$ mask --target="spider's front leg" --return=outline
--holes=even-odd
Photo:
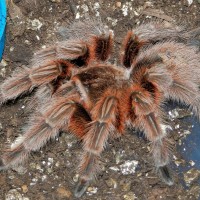
[[[88,34],[89,39],[85,41],[80,39],[73,39],[57,43],[57,45],[48,48],[40,51],[35,54],[31,64],[32,66],[31,68],[25,67],[20,70],[15,71],[12,76],[4,81],[0,88],[0,103],[6,102],[7,100],[16,98],[21,94],[30,91],[36,87],[50,83],[53,87],[59,85],[59,81],[64,79],[69,80],[72,74],[73,68],[77,68],[90,65],[88,64],[95,60],[100,61],[104,61],[108,59],[112,50],[113,43],[113,39],[112,32],[108,30],[108,32],[97,35]]]
[[[41,85],[47,84],[58,78],[64,78],[69,79],[71,75],[71,71],[73,67],[75,66],[68,61],[64,60],[50,60],[43,62],[43,63],[36,66],[35,65],[31,68],[25,67],[20,70],[15,71],[12,76],[4,81],[0,87],[0,103],[2,103],[10,99],[13,99],[24,93],[33,89]]]
[[[28,156],[32,151],[37,151],[46,144],[46,142],[52,138],[56,137],[61,129],[67,124],[77,107],[76,99],[72,99],[60,97],[61,98],[55,98],[54,101],[50,102],[46,109],[40,109],[40,113],[36,113],[33,117],[35,117],[30,122],[30,126],[24,131],[24,135],[22,137],[18,138],[15,144],[11,146],[11,148],[2,155],[0,161],[0,170],[20,165]]]
[[[111,131],[114,131],[114,127],[116,119],[118,100],[115,96],[106,96],[108,97],[104,97],[98,101],[96,105],[92,110],[92,116],[93,120],[92,122],[88,124],[87,132],[84,136],[83,138],[83,142],[84,146],[83,147],[84,151],[79,168],[80,170],[80,176],[78,184],[75,190],[75,196],[78,197],[82,196],[82,195],[86,190],[90,182],[94,177],[99,170],[99,162],[100,155],[104,148],[108,138]]]

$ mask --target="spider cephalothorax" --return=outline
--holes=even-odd
[[[162,178],[168,185],[172,185],[173,181],[169,173],[167,166],[169,162],[170,152],[169,143],[166,137],[166,130],[162,127],[165,123],[162,105],[169,98],[189,105],[196,115],[200,117],[200,79],[199,54],[195,48],[186,45],[189,34],[179,28],[166,27],[161,23],[150,23],[139,27],[134,30],[128,32],[124,40],[123,45],[119,52],[120,62],[118,66],[108,63],[113,47],[113,33],[100,22],[94,21],[73,23],[68,29],[67,34],[68,39],[35,54],[31,67],[26,67],[16,72],[2,83],[0,87],[1,104],[37,87],[38,89],[33,99],[35,111],[28,124],[23,136],[1,157],[0,168],[5,169],[21,164],[32,151],[37,151],[49,140],[56,137],[60,131],[72,132],[83,141],[83,153],[79,168],[80,177],[75,192],[75,196],[81,196],[99,169],[100,156],[109,137],[116,135],[124,134],[127,127],[132,127],[142,130],[147,138],[152,144],[152,152],[156,167]]]

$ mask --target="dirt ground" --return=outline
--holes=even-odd
[[[61,37],[58,33],[59,27],[65,27],[75,19],[91,16],[101,17],[102,20],[113,29],[116,38],[115,42],[118,46],[121,42],[120,38],[124,35],[126,31],[140,24],[150,20],[164,19],[168,23],[176,23],[188,27],[188,29],[196,28],[200,23],[200,2],[196,0],[189,6],[188,1],[168,0],[153,0],[149,1],[141,0],[117,1],[69,0],[12,0],[8,6],[7,31],[6,48],[0,70],[0,81],[2,81],[8,76],[18,67],[24,65],[28,65],[34,52],[51,44]],[[170,187],[161,182],[154,169],[152,161],[149,152],[149,143],[136,133],[130,130],[124,137],[116,140],[109,141],[106,151],[102,155],[104,166],[102,172],[98,175],[97,179],[88,189],[86,193],[81,199],[86,200],[136,200],[156,200],[160,199],[167,200],[198,200],[200,192],[200,187],[197,181],[197,177],[200,173],[196,175],[193,182],[186,188],[182,184],[185,180],[181,171],[174,167],[173,173],[175,181],[175,185]],[[15,170],[9,170],[5,172],[0,172],[0,199],[13,200],[47,200],[74,199],[73,193],[77,180],[76,168],[81,151],[81,143],[74,137],[66,133],[62,133],[56,141],[52,141],[39,152],[33,153],[29,160],[22,168]],[[31,97],[31,95],[9,102],[0,109],[0,153],[5,146],[14,140],[20,133],[20,128],[25,124],[30,113],[27,110],[27,105]],[[175,118],[169,122],[172,128],[170,135],[174,142],[174,146],[180,142],[180,134],[178,134],[183,128],[182,120]],[[172,166],[182,160],[182,155],[175,150],[173,154]],[[185,130],[190,130],[192,124],[188,124]],[[179,162],[180,165],[186,165],[190,163]],[[125,168],[130,164],[132,168]]]

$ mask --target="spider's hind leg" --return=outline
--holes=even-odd
[[[170,161],[171,149],[172,151],[171,145],[166,135],[165,125],[161,125],[159,117],[157,117],[155,113],[150,113],[144,117],[144,130],[147,138],[151,141],[152,145],[152,153],[154,161],[156,168],[159,173],[161,178],[165,183],[169,185],[173,185],[173,178],[172,178],[167,165],[168,165]]]
[[[139,88],[136,90],[135,88],[134,91],[131,96],[132,102],[132,107],[134,108],[134,112],[136,117],[133,121],[135,127],[140,128],[138,129],[143,130],[146,137],[151,143],[151,152],[153,156],[154,163],[162,179],[166,184],[171,185],[173,184],[173,180],[169,172],[167,165],[168,165],[170,161],[171,147],[168,139],[167,138],[167,133],[165,127],[166,126],[161,124],[163,124],[162,116],[163,114],[160,108],[155,104],[158,104],[160,100],[157,96],[159,95],[157,90],[157,92],[154,91],[154,95],[152,98],[152,93],[151,93],[145,89],[146,90]]]

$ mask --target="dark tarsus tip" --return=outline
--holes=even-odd
[[[174,184],[174,182],[169,171],[168,167],[166,166],[161,166],[163,167],[159,167],[158,170],[160,174],[161,178],[166,184],[170,186]]]
[[[89,180],[82,180],[84,179],[80,180],[79,181],[74,192],[74,196],[79,198],[80,197],[84,194],[88,187],[90,182]]]
[[[0,157],[0,171],[5,169],[5,166],[2,159]]]

